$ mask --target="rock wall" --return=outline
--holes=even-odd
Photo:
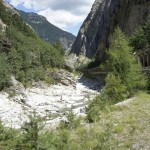
[[[145,22],[148,17],[150,13],[150,1],[148,0],[96,0],[92,7],[91,11],[81,27],[77,37],[72,47],[71,53],[74,53],[78,55],[82,54],[87,56],[87,57],[91,58],[96,54],[99,58],[99,59],[103,61],[105,59],[106,51],[110,46],[110,44],[112,40],[112,36],[115,28],[118,26],[127,34],[125,35],[131,35],[139,25],[141,25]]]

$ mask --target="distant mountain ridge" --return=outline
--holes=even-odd
[[[29,13],[19,10],[17,11],[21,14],[20,15],[24,21],[28,23],[37,33],[42,39],[48,42],[53,44],[54,43],[59,42],[57,41],[61,41],[63,44],[64,49],[68,50],[72,45],[75,39],[75,36],[72,34],[62,30],[62,29],[59,28],[55,26],[49,22],[48,21],[45,17],[42,16],[37,14],[38,13]]]

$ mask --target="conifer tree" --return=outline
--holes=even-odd
[[[21,142],[23,142],[20,145],[21,148],[24,149],[34,150],[38,150],[40,149],[39,146],[39,133],[42,129],[44,126],[44,124],[42,123],[44,120],[37,116],[36,112],[33,112],[33,114],[29,116],[29,122],[26,122],[22,127],[23,134],[23,138]]]
[[[147,42],[146,37],[144,31],[142,27],[141,27],[137,29],[130,39],[130,45],[133,46],[135,51],[143,49],[147,46]]]
[[[146,77],[142,74],[140,70],[140,66],[138,65],[134,55],[133,56],[132,47],[130,47],[128,41],[125,36],[119,28],[118,27],[115,31],[114,35],[114,39],[112,44],[112,48],[109,50],[108,55],[109,56],[108,59],[106,66],[107,70],[116,76],[120,77],[122,84],[126,86],[129,93],[129,95],[134,93],[135,90],[145,87],[147,83]]]
[[[149,17],[143,28],[146,39],[149,46],[150,46],[150,17]]]
[[[8,64],[6,55],[4,53],[0,53],[0,90],[1,90],[5,87],[9,86],[10,84],[10,66]]]

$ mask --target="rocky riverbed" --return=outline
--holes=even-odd
[[[82,115],[86,115],[85,112],[85,108],[90,100],[94,98],[99,92],[102,87],[101,83],[96,80],[87,78],[86,77],[78,76],[72,78],[72,74],[71,77],[69,75],[69,81],[72,80],[74,81],[70,83],[67,81],[68,78],[63,79],[63,82],[56,85],[48,86],[47,85],[43,83],[39,83],[35,84],[32,88],[28,88],[26,89],[18,82],[12,77],[13,86],[11,90],[15,91],[15,93],[10,93],[10,91],[2,91],[0,94],[0,118],[2,122],[3,122],[5,126],[15,128],[20,128],[23,123],[29,120],[28,117],[35,110],[40,117],[44,117],[46,120],[46,124],[52,126],[54,126],[60,122],[60,121],[65,119],[65,112],[73,110],[74,114],[82,116]],[[68,85],[64,84],[65,83],[69,83]]]

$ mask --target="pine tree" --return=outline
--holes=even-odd
[[[59,42],[56,42],[53,46],[59,51],[62,56],[64,56],[65,52],[65,48],[64,50],[63,45],[61,42],[62,41],[57,41]]]
[[[137,29],[130,39],[130,45],[133,46],[135,51],[143,49],[146,47],[147,47],[147,41],[144,31],[142,27],[141,27]]]
[[[8,61],[6,56],[5,53],[0,53],[0,90],[1,90],[5,87],[6,87],[10,85],[10,66],[8,65]]]
[[[143,28],[147,42],[150,47],[150,17],[149,17]]]
[[[20,147],[22,149],[33,150],[37,150],[41,149],[39,147],[39,133],[42,129],[44,126],[44,124],[42,123],[44,120],[37,116],[36,112],[33,112],[33,114],[29,116],[29,122],[26,122],[22,127],[23,134],[23,138],[21,142]]]
[[[135,51],[140,50],[142,50],[148,47],[150,47],[150,16],[143,26],[139,27],[131,37],[130,40],[130,44],[134,49]]]
[[[129,94],[133,94],[135,90],[145,87],[147,83],[146,77],[140,72],[140,68],[134,56],[132,51],[133,51],[131,46],[130,48],[128,41],[125,36],[121,31],[118,27],[115,31],[114,35],[114,39],[112,44],[112,48],[109,50],[108,55],[109,56],[106,67],[110,73],[111,72],[114,75],[120,77],[122,84],[126,86],[129,93]]]

